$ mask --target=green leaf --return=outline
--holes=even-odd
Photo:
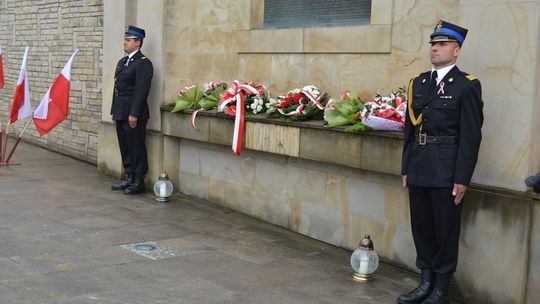
[[[327,112],[325,119],[326,122],[328,127],[334,127],[338,126],[347,125],[351,123],[348,118],[344,116],[340,113],[334,109],[334,110]]]
[[[190,101],[194,105],[204,96],[204,92],[197,86],[195,86],[195,87],[186,92],[186,93],[184,96],[186,100]]]
[[[371,128],[359,122],[353,125],[346,128],[345,129],[346,132],[359,132],[370,131],[371,129]]]
[[[198,107],[203,109],[205,110],[209,110],[214,109],[218,105],[221,95],[225,90],[225,86],[223,85],[218,87],[213,91],[209,94],[202,97],[198,103]]]
[[[358,110],[357,106],[356,106],[352,103],[348,101],[339,100],[333,103],[334,107],[334,109],[336,109],[342,114],[345,116],[347,116],[351,114],[356,113]]]
[[[196,86],[186,92],[183,96],[177,96],[177,98],[175,106],[171,112],[176,112],[181,111],[187,109],[195,108],[200,99],[202,98],[204,94],[201,89],[197,86]]]
[[[210,110],[218,106],[218,100],[214,98],[216,97],[211,96],[207,96],[207,97],[201,99],[198,104],[199,108],[201,108],[204,110]]]
[[[353,124],[358,122],[358,120],[356,120],[356,113],[352,113],[354,114],[347,115],[346,118],[349,122]]]
[[[177,99],[176,103],[174,107],[171,111],[172,112],[178,112],[186,109],[190,109],[192,106],[192,102],[182,97],[185,97],[183,96],[178,96]]]

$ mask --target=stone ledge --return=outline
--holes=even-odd
[[[400,132],[375,132],[353,133],[345,132],[344,128],[326,128],[323,121],[292,122],[281,119],[267,119],[264,114],[246,117],[243,146],[247,149],[283,155],[334,164],[342,165],[354,168],[395,175],[400,174],[402,140],[403,136]],[[233,136],[234,118],[225,114],[208,111],[202,111],[198,113],[196,123],[197,129],[192,128],[189,121],[192,111],[186,111],[179,113],[173,113],[162,111],[162,131],[164,135],[223,145],[231,145]]]

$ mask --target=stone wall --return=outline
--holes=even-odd
[[[438,20],[442,19],[459,24],[470,29],[457,64],[461,69],[478,76],[482,83],[485,108],[484,136],[477,169],[472,181],[481,184],[524,191],[523,178],[540,170],[540,138],[531,131],[540,128],[538,93],[538,66],[540,1],[498,0],[447,0],[443,1],[401,0],[373,0],[371,25],[330,28],[261,29],[263,0],[231,0],[221,1],[203,0],[199,1],[166,1],[165,6],[165,57],[168,64],[165,71],[164,102],[172,102],[178,89],[193,82],[198,83],[209,80],[253,80],[265,83],[274,94],[284,94],[290,89],[307,84],[314,84],[336,97],[342,89],[358,90],[366,97],[378,92],[384,93],[406,84],[409,78],[429,69],[429,36]]]
[[[102,90],[103,20],[103,6],[101,0],[68,1],[64,0],[45,0],[37,1],[3,0],[0,4],[0,45],[2,46],[6,84],[5,88],[0,91],[0,118],[5,128],[13,93],[18,76],[25,46],[30,46],[27,68],[32,104],[34,109],[76,48],[81,49],[74,60],[71,73],[71,91],[68,118],[47,135],[40,137],[31,125],[23,138],[33,143],[91,162],[96,162],[99,123],[101,118]],[[12,137],[19,133],[27,120],[17,122],[13,127]]]
[[[155,80],[152,87],[150,129],[160,130],[158,108],[161,103],[174,101],[178,89],[188,84],[214,80],[232,81],[236,79],[262,82],[269,87],[273,94],[283,94],[295,87],[312,84],[336,97],[343,89],[360,91],[362,97],[367,98],[378,92],[385,93],[406,84],[409,78],[429,69],[429,36],[438,20],[442,19],[459,24],[470,29],[457,64],[461,69],[477,75],[483,86],[485,123],[479,161],[472,181],[479,184],[525,192],[523,178],[540,170],[540,139],[532,131],[540,128],[540,105],[538,98],[540,91],[537,81],[540,70],[538,56],[540,41],[538,30],[540,26],[540,1],[500,0],[468,0],[422,1],[372,0],[371,25],[324,28],[263,29],[262,24],[264,0],[187,1],[111,0],[105,2],[105,42],[104,73],[105,79],[111,75],[115,61],[122,55],[115,45],[121,37],[123,27],[130,22],[149,29],[150,36],[145,41],[144,51],[155,63],[156,74],[164,77]],[[107,109],[110,105],[110,85],[104,82],[103,110]],[[114,173],[122,171],[118,159],[112,159]],[[104,110],[101,118],[110,122],[110,115]],[[110,146],[104,154],[113,155],[115,148]],[[495,31],[498,39],[492,38]]]
[[[354,249],[365,234],[369,233],[375,243],[375,248],[382,260],[416,271],[414,243],[412,239],[407,192],[402,188],[399,172],[401,137],[387,134],[369,133],[354,135],[338,130],[329,130],[314,123],[292,123],[280,122],[279,126],[265,119],[247,118],[245,130],[245,147],[240,158],[230,151],[233,120],[228,117],[200,112],[197,119],[197,130],[190,127],[189,114],[162,113],[163,139],[152,136],[153,147],[163,145],[163,167],[167,168],[171,181],[180,192],[212,201],[286,228],[340,247]],[[458,267],[452,287],[452,298],[468,303],[537,303],[540,272],[538,210],[536,197],[474,185],[468,191],[464,200]],[[266,137],[254,145],[248,134],[274,132],[278,126],[281,134],[294,135]],[[276,142],[273,146],[265,143]],[[275,146],[282,147],[277,152]]]

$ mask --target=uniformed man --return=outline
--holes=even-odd
[[[124,37],[124,51],[127,55],[119,61],[116,67],[112,107],[111,112],[112,118],[115,123],[122,161],[125,170],[126,180],[111,185],[112,191],[121,191],[125,194],[139,194],[145,191],[144,179],[148,169],[145,141],[146,127],[149,116],[149,110],[147,100],[153,75],[153,66],[150,60],[140,52],[145,36],[145,30],[134,26],[129,26]]]
[[[422,282],[416,289],[398,298],[398,303],[448,303],[448,289],[451,276],[456,271],[460,230],[460,218],[463,197],[471,180],[477,160],[481,137],[481,127],[483,123],[483,103],[481,95],[481,84],[475,76],[461,71],[455,65],[468,30],[441,20],[430,37],[430,52],[432,69],[414,78],[409,82],[408,95],[408,103],[402,160],[402,174],[403,186],[408,188],[410,205],[412,233],[417,253],[416,266],[421,270]]]

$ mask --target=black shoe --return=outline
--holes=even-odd
[[[422,283],[416,288],[410,292],[399,296],[396,303],[403,304],[419,304],[430,296],[434,287],[433,280],[434,282],[434,277],[433,273],[429,270],[422,270]]]
[[[145,191],[144,177],[137,177],[132,184],[131,184],[125,189],[123,193],[127,195],[132,195],[144,193]]]
[[[111,190],[114,191],[122,191],[128,188],[134,181],[134,175],[132,174],[126,174],[126,179],[122,181],[114,183],[111,186]]]
[[[426,304],[450,304],[447,289],[443,288],[435,287],[432,292],[427,299],[423,302],[421,303]]]
[[[433,290],[427,299],[421,303],[426,304],[449,304],[449,299],[448,292],[451,278],[452,274],[451,273],[447,274],[437,274],[435,278],[435,286]]]

